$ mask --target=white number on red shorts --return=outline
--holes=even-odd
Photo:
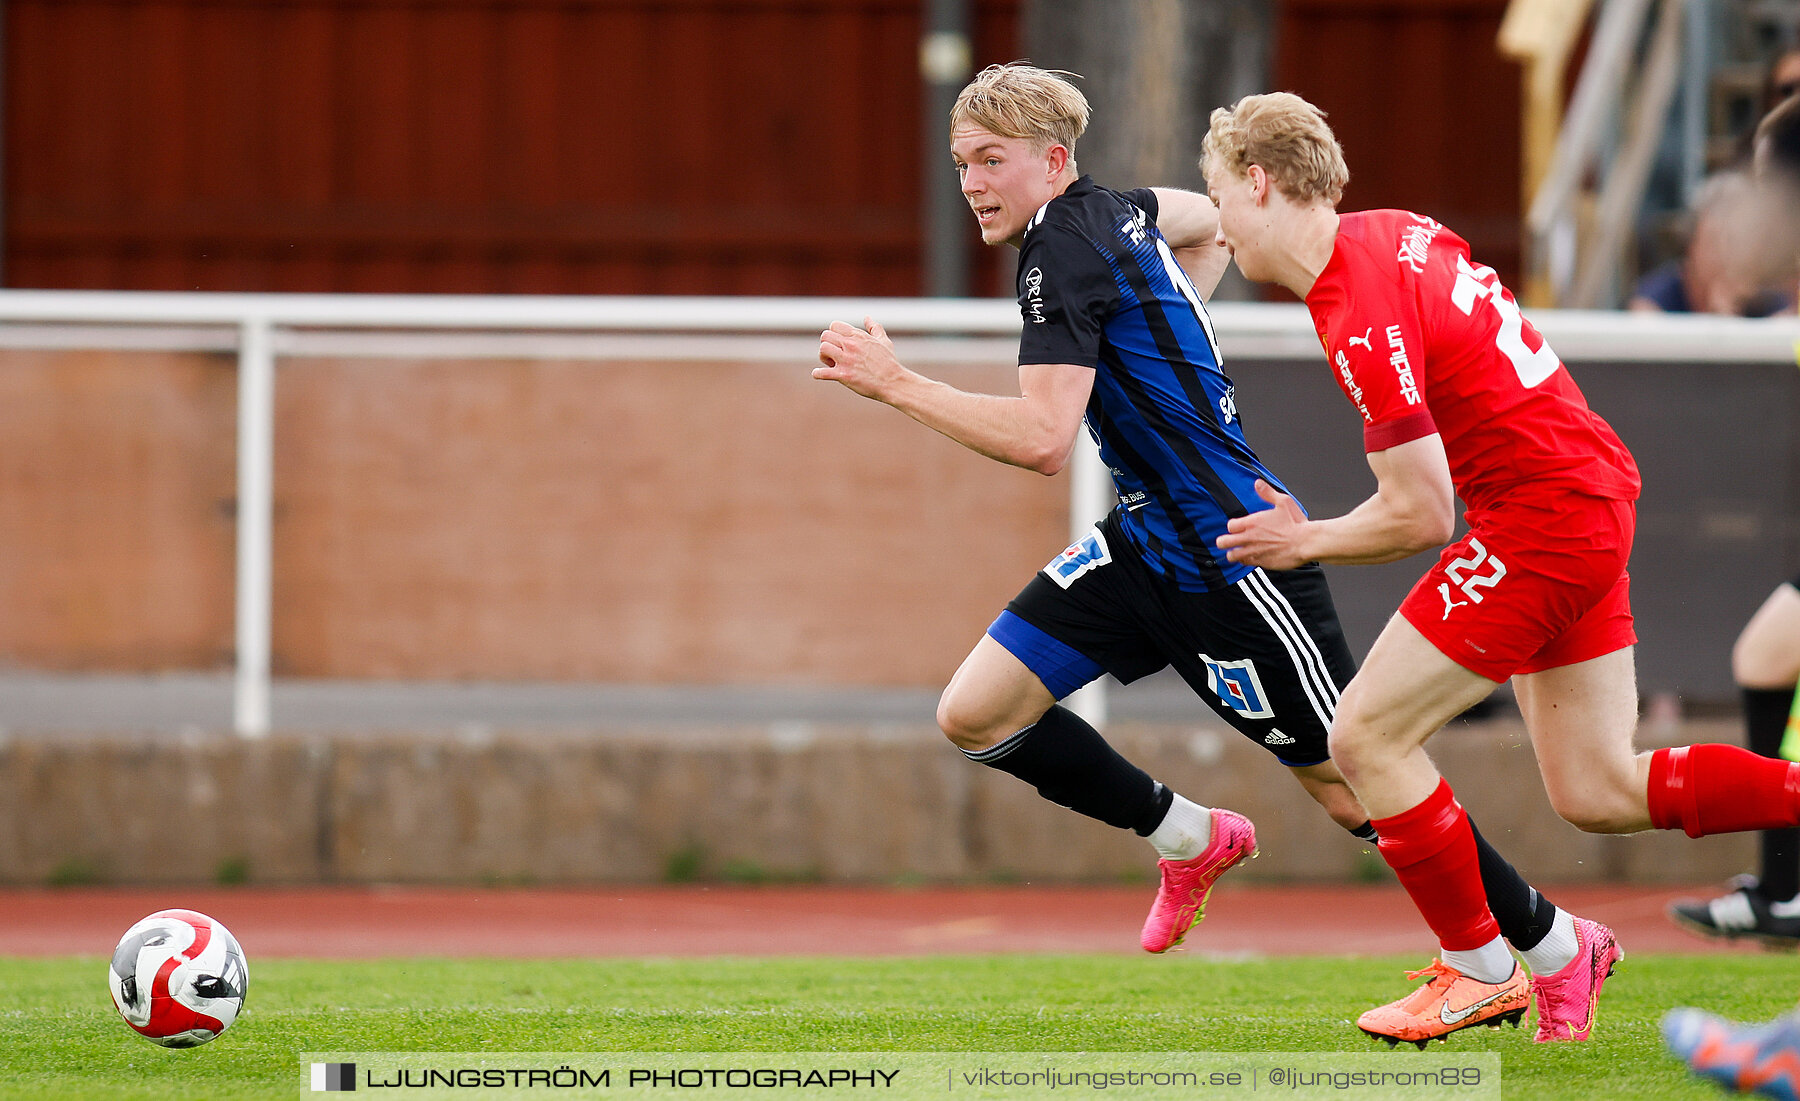
[[[1445,573],[1473,602],[1480,603],[1485,598],[1480,589],[1491,588],[1506,575],[1506,566],[1497,556],[1492,556],[1478,539],[1470,538],[1469,545],[1472,554],[1456,559],[1445,567]],[[1485,564],[1487,573],[1475,572],[1481,570]]]

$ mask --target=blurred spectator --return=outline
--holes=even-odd
[[[1765,118],[1782,102],[1800,94],[1800,45],[1788,47],[1771,62],[1765,73],[1755,109],[1758,121]],[[1749,132],[1739,134],[1728,167],[1747,168],[1752,158],[1755,130],[1754,125]]]
[[[1800,45],[1789,48],[1776,58],[1770,67],[1765,79],[1760,111],[1765,116],[1783,101],[1800,95]]]
[[[1800,255],[1800,221],[1793,212],[1800,207],[1800,44],[1783,50],[1767,68],[1761,92],[1759,124],[1740,141],[1733,165],[1704,182],[1685,213],[1672,228],[1680,242],[1681,257],[1650,270],[1635,285],[1627,308],[1642,312],[1694,312],[1756,317],[1794,311],[1796,302],[1796,255]],[[1782,185],[1795,190],[1783,195]]]
[[[1800,93],[1789,95],[1764,117],[1754,132],[1752,170],[1760,192],[1757,220],[1760,224],[1759,240],[1763,243],[1763,262],[1769,271],[1789,288],[1787,303],[1790,309],[1797,307],[1795,284],[1800,278]],[[1800,50],[1790,54],[1795,71],[1800,69]],[[1800,79],[1800,70],[1790,81]]]
[[[1690,211],[1691,222],[1684,255],[1649,272],[1637,282],[1628,307],[1638,312],[1690,312],[1762,317],[1778,313],[1791,304],[1793,297],[1767,284],[1762,273],[1767,266],[1758,259],[1761,249],[1756,188],[1748,174],[1728,170],[1710,177],[1699,189]]]
[[[1773,185],[1791,189],[1800,189],[1800,92],[1783,99],[1759,123],[1754,134],[1752,160],[1753,170],[1758,178]]]

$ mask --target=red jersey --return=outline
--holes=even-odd
[[[1607,499],[1636,500],[1642,485],[1634,459],[1609,425],[1591,410],[1563,364],[1521,312],[1492,269],[1471,263],[1467,242],[1432,219],[1402,210],[1375,210],[1341,215],[1333,254],[1305,301],[1338,383],[1363,416],[1366,451],[1380,451],[1436,432],[1442,436],[1455,488],[1469,509],[1483,509],[1504,499],[1543,498],[1545,489]]]

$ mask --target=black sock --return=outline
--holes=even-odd
[[[1795,691],[1794,686],[1775,689],[1746,688],[1742,690],[1748,747],[1757,754],[1778,759]],[[1785,901],[1800,893],[1800,829],[1782,828],[1760,831],[1761,859],[1758,891],[1766,901]]]
[[[1352,835],[1362,840],[1372,843],[1378,843],[1379,835],[1372,825],[1372,822],[1365,820],[1361,825],[1348,829]]]
[[[1530,886],[1515,868],[1484,839],[1471,818],[1470,825],[1478,851],[1480,872],[1489,907],[1504,937],[1516,949],[1523,951],[1537,946],[1551,930],[1557,911],[1556,906]]]
[[[1174,793],[1120,756],[1092,726],[1064,707],[1054,705],[1032,726],[983,751],[963,751],[970,759],[1011,774],[1034,786],[1044,798],[1116,827],[1131,829],[1146,837],[1160,825],[1174,799]]]

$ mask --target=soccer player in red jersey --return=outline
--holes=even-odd
[[[1464,240],[1428,217],[1397,210],[1337,213],[1348,168],[1322,112],[1296,95],[1252,95],[1213,114],[1201,165],[1220,213],[1220,237],[1247,278],[1282,285],[1306,301],[1337,383],[1363,417],[1366,457],[1378,483],[1375,494],[1344,516],[1313,521],[1284,493],[1260,486],[1267,508],[1232,520],[1218,543],[1233,560],[1281,570],[1312,562],[1378,564],[1439,547],[1453,536],[1458,495],[1470,527],[1414,586],[1343,695],[1329,737],[1330,750],[1380,833],[1379,849],[1442,944],[1427,984],[1406,998],[1362,1015],[1358,1026],[1389,1041],[1429,1039],[1470,1023],[1521,981],[1485,904],[1465,813],[1424,751],[1428,737],[1511,677],[1550,799],[1558,814],[1589,833],[1681,828],[1692,836],[1800,824],[1800,766],[1725,745],[1698,745],[1638,753],[1633,747],[1637,710],[1627,572],[1640,481],[1633,458],[1609,426],[1588,408],[1574,381],[1491,269],[1472,260]],[[1601,984],[1621,954],[1609,929],[1586,920],[1577,922],[1580,951],[1568,968],[1531,978],[1541,1040],[1587,1038]]]

